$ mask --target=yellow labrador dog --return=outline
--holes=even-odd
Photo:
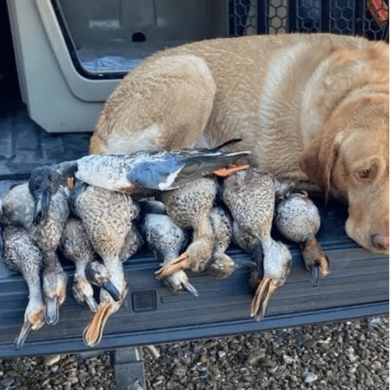
[[[239,148],[253,150],[253,163],[279,177],[303,181],[308,180],[345,199],[349,206],[349,217],[346,223],[346,233],[362,246],[376,252],[388,252],[389,198],[389,45],[383,42],[371,42],[363,38],[329,34],[287,34],[220,39],[198,42],[157,53],[146,59],[125,77],[106,102],[91,140],[90,152],[121,154],[143,149],[176,148],[218,144],[233,138],[243,138]]]

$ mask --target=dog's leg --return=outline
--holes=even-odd
[[[91,153],[121,154],[134,152],[140,150],[173,149],[193,146],[202,136],[210,116],[216,89],[215,83],[208,67],[204,60],[191,54],[184,54],[167,56],[162,53],[147,59],[137,68],[126,76],[107,101],[97,124],[95,132],[91,139],[90,148]]]

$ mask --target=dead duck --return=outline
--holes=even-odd
[[[115,301],[105,289],[100,290],[100,303],[92,321],[84,332],[84,341],[87,345],[92,346],[100,342],[106,321],[113,314],[120,308],[127,294],[127,282],[120,257],[127,237],[132,228],[132,220],[138,215],[139,207],[132,199],[130,195],[113,192],[99,187],[89,186],[84,183],[78,183],[71,197],[72,209],[81,220],[92,247],[102,259],[111,276],[111,281],[120,293],[120,301]]]
[[[36,168],[32,173],[29,180],[29,187],[35,201],[34,216],[34,223],[47,216],[47,212],[51,197],[60,185],[65,183],[68,178],[76,178],[81,181],[94,186],[117,192],[124,192],[132,195],[146,190],[163,191],[176,189],[196,179],[214,173],[225,175],[227,171],[218,170],[246,158],[250,155],[250,151],[223,151],[222,149],[241,140],[242,139],[233,139],[215,148],[205,149],[185,149],[168,151],[164,150],[156,151],[140,151],[127,155],[89,155],[75,161],[66,162],[49,167],[48,166]],[[240,169],[240,167],[233,167],[229,172]]]
[[[116,301],[120,301],[120,295],[118,291],[111,281],[109,272],[103,264],[96,260],[96,256],[91,244],[86,234],[81,220],[74,218],[69,218],[66,224],[62,237],[60,246],[64,256],[75,264],[76,270],[72,290],[74,297],[78,303],[86,303],[92,312],[97,312],[97,304],[93,296],[93,289],[91,284],[95,284],[96,286],[105,288]]]
[[[121,287],[120,282],[124,279],[119,279],[120,273],[116,272],[109,278],[112,282],[119,285],[119,300],[110,292],[105,288],[101,289],[100,294],[100,300],[98,310],[90,324],[86,328],[83,335],[84,341],[88,346],[93,346],[98,344],[101,340],[105,325],[109,317],[119,309],[127,295],[127,282],[125,277],[125,285]],[[142,247],[143,243],[143,238],[133,223],[125,239],[124,247],[122,249],[120,253],[119,258],[122,263],[126,261]],[[103,275],[100,273],[99,278]]]
[[[210,214],[210,220],[214,234],[215,240],[215,244],[212,257],[212,262],[209,268],[210,273],[214,276],[220,278],[225,278],[232,274],[235,268],[235,263],[225,252],[229,246],[232,240],[232,223],[230,215],[224,207],[219,206],[213,208]]]
[[[64,271],[59,261],[56,251],[60,242],[65,223],[69,215],[68,190],[61,185],[53,196],[48,210],[47,219],[36,224],[33,223],[34,207],[34,201],[31,195],[28,187],[28,183],[24,183],[11,189],[2,200],[2,219],[5,223],[9,223],[26,228],[31,238],[38,246],[42,252],[44,265],[43,276],[43,289],[46,306],[46,321],[49,325],[53,325],[58,322],[59,314],[59,307],[64,303],[66,296],[67,275]]]
[[[271,229],[274,212],[275,196],[275,191],[272,176],[253,168],[235,174],[228,177],[224,180],[223,191],[223,198],[225,203],[228,207],[234,219],[242,230],[260,241],[261,243],[264,255],[263,262],[263,277],[257,289],[251,305],[251,316],[259,320],[264,318],[270,296],[277,288],[284,284],[289,273],[292,263],[292,258],[287,246],[279,242],[274,241],[271,237]]]
[[[41,328],[45,322],[45,305],[42,293],[40,271],[43,262],[41,250],[35,245],[27,231],[22,227],[16,227],[9,225],[4,227],[4,260],[6,265],[11,269],[20,271],[28,286],[29,294],[29,301],[24,316],[24,323],[15,341],[15,347],[18,349],[22,347],[27,337],[31,330],[35,331]]]
[[[163,265],[178,257],[185,247],[188,242],[188,233],[176,225],[168,215],[148,213],[144,215],[140,224],[141,231],[143,234],[147,247],[154,255],[159,260],[163,260]],[[163,280],[172,293],[179,293],[183,287],[189,291],[193,296],[198,296],[196,289],[189,283],[187,275],[183,270],[179,270]]]
[[[318,209],[315,205],[308,197],[307,192],[299,193],[292,193],[288,190],[279,194],[276,208],[275,225],[282,235],[293,242],[301,244],[301,249],[304,262],[307,270],[311,271],[311,279],[313,288],[318,285],[318,271],[324,277],[329,274],[329,261],[315,237],[319,230],[320,226],[320,217]]]
[[[64,231],[61,240],[60,247],[65,257],[73,262],[76,268],[74,276],[74,280],[72,288],[72,292],[75,299],[78,303],[86,303],[92,312],[97,312],[97,304],[93,296],[94,292],[92,287],[86,276],[85,271],[88,263],[92,261],[94,257],[94,253],[92,248],[84,231],[81,221],[71,217],[66,223]]]
[[[217,192],[217,185],[214,179],[208,178],[203,178],[194,181],[179,189],[172,191],[162,192],[161,198],[166,207],[168,216],[180,227],[184,229],[193,229],[193,240],[184,253],[164,264],[162,268],[156,272],[156,276],[161,279],[171,275],[181,270],[188,269],[195,273],[203,272],[209,265],[212,259],[215,242],[213,229],[209,217]]]

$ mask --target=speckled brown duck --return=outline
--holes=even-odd
[[[178,226],[185,229],[193,229],[193,239],[187,250],[178,257],[167,262],[156,274],[158,278],[164,278],[182,270],[188,269],[195,273],[203,272],[209,265],[212,259],[215,242],[214,233],[209,216],[212,209],[217,192],[217,185],[214,179],[208,178],[203,178],[194,181],[179,189],[172,191],[162,192],[161,198],[167,209],[167,213]]]
[[[292,258],[287,246],[279,242],[274,241],[271,237],[271,230],[274,213],[275,195],[275,191],[272,176],[253,168],[239,172],[225,179],[222,194],[225,203],[228,207],[234,219],[242,230],[260,241],[261,243],[264,255],[263,264],[263,278],[260,283],[251,304],[251,316],[259,320],[264,317],[270,296],[278,287],[284,284],[291,268]]]
[[[317,208],[313,202],[309,199],[307,193],[290,193],[290,191],[284,191],[279,194],[276,208],[275,225],[282,235],[293,242],[301,244],[301,249],[304,262],[307,270],[311,271],[311,279],[313,288],[318,285],[318,270],[323,277],[329,275],[329,261],[315,237],[319,230],[320,226],[320,216]]]
[[[86,303],[92,312],[97,312],[98,306],[93,296],[94,292],[91,283],[87,276],[87,268],[88,270],[88,275],[94,283],[107,290],[115,300],[120,300],[119,292],[111,282],[109,273],[104,265],[95,260],[95,253],[86,234],[81,221],[75,218],[69,218],[66,224],[62,237],[60,246],[64,256],[75,264],[75,269],[74,280],[72,290],[75,300],[79,303]]]
[[[24,227],[29,233],[32,239],[42,251],[44,265],[43,276],[43,287],[44,297],[46,304],[46,321],[49,325],[53,325],[57,323],[59,318],[59,307],[64,303],[66,296],[67,275],[64,271],[59,261],[56,251],[60,242],[65,223],[69,215],[68,192],[65,187],[60,186],[52,198],[46,219],[36,224],[33,223],[34,207],[34,201],[28,188],[28,184],[26,183],[12,188],[3,199],[2,204],[2,218],[5,222]]]
[[[212,226],[215,239],[215,244],[212,257],[212,262],[208,269],[213,276],[220,278],[226,278],[234,272],[235,264],[231,257],[225,253],[232,241],[232,223],[231,218],[227,210],[221,206],[213,208],[210,214],[210,221]]]
[[[112,192],[102,188],[87,185],[79,182],[71,196],[72,207],[75,213],[81,220],[92,247],[102,259],[111,276],[111,281],[120,293],[120,301],[115,301],[105,289],[101,289],[98,309],[93,319],[84,332],[84,342],[91,347],[100,342],[106,322],[110,316],[120,308],[127,294],[127,282],[120,257],[127,237],[132,228],[132,220],[138,215],[139,209],[138,205],[134,203],[130,195]]]
[[[24,323],[15,341],[15,347],[18,349],[22,347],[30,331],[35,331],[41,328],[45,322],[45,305],[42,292],[41,283],[40,271],[43,262],[41,250],[35,244],[26,230],[22,227],[17,227],[9,225],[4,227],[4,260],[6,265],[11,269],[20,271],[28,286],[29,294],[29,301],[24,316]]]
[[[165,264],[178,257],[185,247],[188,242],[188,233],[176,225],[168,215],[147,213],[143,215],[140,225],[140,228],[145,240],[147,248],[153,253],[156,258]],[[198,296],[196,289],[189,283],[187,275],[183,270],[179,270],[164,279],[165,284],[172,293],[179,293],[184,288],[188,290],[193,296]]]

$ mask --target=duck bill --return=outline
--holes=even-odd
[[[220,177],[227,177],[232,175],[236,173],[237,172],[248,169],[251,167],[247,164],[241,164],[243,165],[233,164],[228,167],[223,168],[213,171],[214,174]]]
[[[195,287],[187,281],[183,281],[182,284],[185,289],[192,295],[195,297],[198,297],[199,295]]]
[[[36,225],[42,222],[46,221],[48,214],[50,204],[51,196],[49,192],[44,190],[40,190],[42,191],[38,191],[35,195],[35,203],[33,220],[33,224]]]
[[[325,278],[329,273],[329,260],[327,256],[326,256],[316,238],[312,237],[310,239],[303,243],[301,247],[303,259],[305,263],[306,268],[310,271],[311,275],[311,279],[312,287],[317,287],[319,282],[319,274]]]
[[[26,320],[23,325],[16,339],[14,345],[16,349],[21,349],[23,346],[27,337],[32,329],[33,324],[30,321]]]
[[[59,297],[55,296],[54,297],[50,297],[46,299],[46,317],[45,317],[47,325],[56,325],[59,319],[59,303],[58,298]]]
[[[170,261],[157,271],[155,272],[156,278],[161,279],[167,277],[181,270],[187,269],[189,268],[188,257],[186,253],[183,253],[182,255],[177,258]]]
[[[118,290],[111,281],[106,281],[108,282],[103,283],[102,287],[109,293],[114,300],[114,301],[119,302],[121,299],[120,293]]]
[[[276,288],[271,278],[266,278],[262,280],[257,289],[251,304],[251,309],[250,313],[251,317],[255,317],[256,321],[261,321],[265,316],[270,296],[274,292]]]
[[[313,265],[310,270],[311,276],[311,281],[312,287],[317,287],[319,282],[319,266],[317,265]]]
[[[85,301],[87,305],[91,311],[91,312],[96,313],[98,310],[98,306],[96,300],[91,296],[86,296],[85,299]]]
[[[113,306],[111,302],[104,302],[99,305],[98,309],[93,318],[91,322],[84,331],[83,336],[84,343],[88,346],[93,347],[100,343],[103,333],[105,325],[108,319],[113,313]]]

